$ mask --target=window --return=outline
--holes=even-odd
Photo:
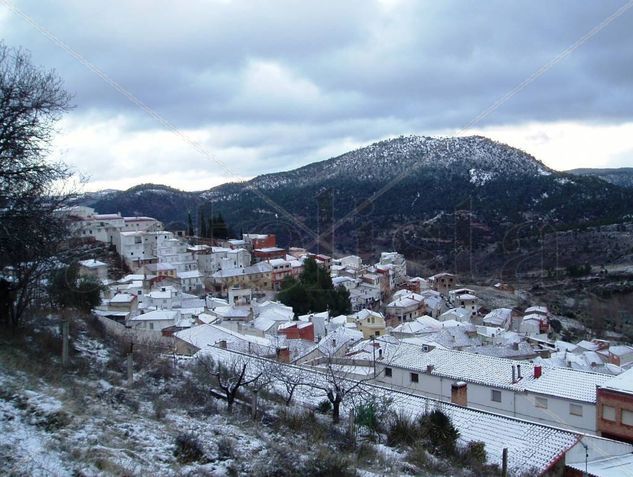
[[[623,409],[622,412],[621,416],[621,420],[622,424],[629,426],[633,426],[633,412],[628,410]]]
[[[418,383],[419,381],[419,377],[418,373],[410,373],[410,381],[413,383]]]
[[[149,325],[149,329],[152,330],[154,329],[154,324],[150,322]]]
[[[385,371],[385,377],[392,377],[392,369],[388,367],[386,367],[384,371]]]
[[[494,402],[500,402],[502,401],[501,396],[501,391],[497,390],[492,390],[491,393],[491,400]]]
[[[578,416],[582,416],[583,414],[583,410],[582,405],[574,404],[570,404],[570,415]]]
[[[608,406],[603,406],[602,409],[602,418],[605,420],[611,421],[615,421],[616,419],[616,411],[614,407]]]
[[[536,397],[535,400],[535,406],[538,408],[547,409],[548,407],[548,403],[546,398],[538,397]]]

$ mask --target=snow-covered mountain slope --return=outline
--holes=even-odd
[[[608,182],[622,187],[633,188],[633,168],[629,167],[622,167],[624,168],[600,169],[589,168],[579,169],[575,169],[567,171],[568,173],[578,175],[596,177]]]
[[[263,175],[246,182],[225,184],[200,193],[184,192],[149,184],[90,202],[100,211],[120,211],[127,214],[152,215],[169,224],[185,224],[188,212],[203,208],[207,217],[220,211],[233,231],[265,231],[277,233],[281,244],[303,244],[313,246],[316,231],[330,230],[329,235],[337,251],[355,251],[359,243],[371,243],[378,248],[399,246],[411,253],[447,253],[439,244],[454,247],[486,247],[493,243],[506,240],[510,230],[569,229],[599,223],[618,223],[633,216],[633,191],[617,187],[598,178],[554,171],[523,151],[479,136],[444,138],[409,136],[382,141],[328,160],[315,163],[290,171]]]

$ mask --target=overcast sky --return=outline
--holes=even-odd
[[[88,177],[87,189],[124,188],[143,182],[161,183],[188,190],[202,190],[230,180],[241,180],[262,173],[291,169],[393,136],[413,134],[428,135],[482,134],[528,151],[553,168],[633,166],[633,7],[627,10],[476,124],[464,130],[473,119],[628,3],[622,0],[447,1],[368,0],[350,1],[223,0],[153,1],[14,1],[18,14],[0,0],[0,35],[6,44],[30,49],[34,63],[56,70],[63,79],[76,107],[62,121],[54,153]],[[37,26],[50,32],[162,118],[162,123],[44,35]]]

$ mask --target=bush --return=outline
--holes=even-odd
[[[421,437],[420,429],[417,424],[404,413],[397,413],[392,416],[389,423],[387,433],[387,445],[392,447],[399,446],[413,446]]]
[[[300,474],[307,477],[329,477],[333,476],[342,477],[355,477],[358,475],[355,469],[355,465],[348,457],[339,452],[333,452],[328,449],[322,449],[315,455],[311,456],[304,466]]]
[[[189,464],[195,462],[202,462],[206,461],[205,454],[202,445],[197,437],[192,434],[189,433],[185,434],[181,434],[176,437],[174,455],[180,464]]]
[[[291,409],[282,409],[279,414],[278,418],[278,422],[289,429],[295,431],[305,431],[312,428],[318,424],[314,413],[310,411],[298,411]]]
[[[420,428],[422,435],[426,438],[437,453],[446,456],[455,456],[457,448],[457,441],[459,433],[450,420],[448,416],[441,411],[436,409],[430,413],[422,416],[419,423]]]
[[[232,439],[228,437],[223,437],[218,440],[217,444],[218,452],[218,458],[222,460],[226,460],[234,457],[234,453],[235,449],[234,447],[234,443]]]
[[[155,399],[154,397],[153,403],[154,417],[159,420],[164,418],[166,414],[167,404],[165,400],[160,397],[156,397]]]
[[[320,413],[325,414],[329,413],[332,409],[332,405],[330,401],[328,400],[322,400],[318,405],[316,409],[316,411]]]
[[[379,431],[379,424],[376,411],[375,406],[372,402],[357,406],[355,410],[355,421],[359,426],[363,426],[367,428],[370,432],[374,433]]]
[[[473,441],[468,443],[467,447],[461,452],[461,461],[464,466],[468,468],[473,469],[481,468],[486,462],[487,458],[487,454],[485,450],[485,446],[484,442],[477,441]]]

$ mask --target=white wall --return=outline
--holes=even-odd
[[[529,393],[472,383],[467,383],[468,407],[538,422],[552,426],[577,430],[588,433],[596,433],[596,408],[595,404]],[[451,395],[451,385],[459,380],[429,374],[422,372],[418,372],[418,384],[410,381],[410,373],[414,371],[392,367],[392,378],[385,376],[384,369],[388,364],[380,363],[376,366],[380,370],[377,380],[383,383],[413,391],[429,397],[446,401],[450,401]],[[572,403],[582,405],[582,416],[575,416],[570,414],[570,407]],[[536,397],[543,397],[547,399],[547,410],[536,406]],[[492,401],[492,389],[500,391],[501,395],[501,402]]]

